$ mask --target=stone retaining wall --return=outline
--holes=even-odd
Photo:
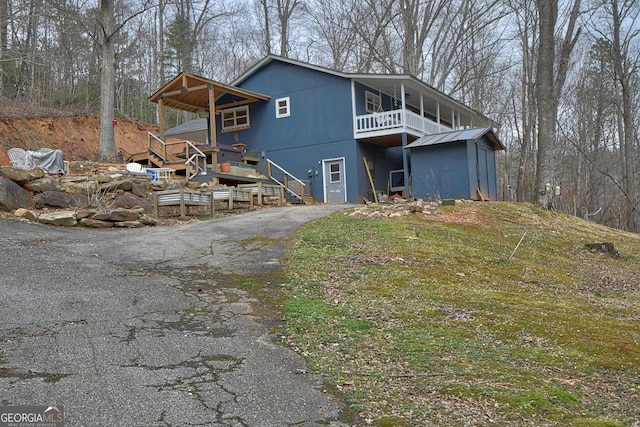
[[[47,175],[43,170],[38,168],[27,171],[11,167],[0,167],[0,210],[14,213],[14,215],[45,224],[65,226],[74,226],[79,225],[96,228],[119,227],[139,227],[156,224],[156,220],[146,214],[153,212],[152,198],[154,191],[173,187],[180,188],[184,183],[152,182],[148,179],[132,177],[125,172],[88,173],[84,175],[54,176]]]

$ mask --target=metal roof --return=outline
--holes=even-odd
[[[439,144],[448,143],[459,141],[476,140],[486,135],[489,140],[492,144],[495,151],[501,150],[505,150],[505,146],[501,142],[495,134],[492,128],[488,127],[481,128],[457,130],[443,133],[428,135],[422,137],[407,145],[405,148],[409,149],[418,147],[431,146]]]
[[[199,119],[192,120],[185,123],[166,130],[165,132],[165,136],[170,136],[187,133],[208,130],[208,124],[207,126],[208,118],[201,118]]]

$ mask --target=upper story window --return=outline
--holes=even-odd
[[[245,129],[250,127],[249,116],[249,106],[245,105],[245,106],[238,107],[230,109],[223,110],[222,115],[222,131],[225,132],[234,130]]]
[[[276,99],[275,103],[276,107],[276,118],[282,118],[289,117],[291,113],[290,112],[290,99],[289,97],[286,97],[282,98]]]
[[[366,110],[368,113],[372,113],[379,112],[383,111],[381,103],[381,96],[365,90]]]

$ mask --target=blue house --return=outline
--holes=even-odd
[[[384,75],[344,73],[290,59],[271,55],[256,64],[227,86],[183,73],[151,97],[150,101],[198,113],[204,116],[198,123],[189,125],[189,137],[211,148],[211,160],[202,172],[224,180],[224,175],[217,175],[220,156],[225,154],[224,147],[241,147],[263,172],[279,171],[289,177],[289,182],[300,181],[315,201],[331,203],[349,202],[360,203],[378,193],[397,193],[409,197],[436,194],[424,191],[425,158],[432,154],[430,150],[416,147],[415,143],[425,136],[478,127],[488,128],[493,124],[490,119],[415,78],[408,75]],[[495,189],[495,161],[487,163],[488,173],[489,186]],[[196,96],[197,88],[209,91],[196,102],[187,100],[187,96]],[[169,135],[187,137],[179,129],[166,130]],[[451,156],[441,157],[435,150],[440,160],[432,159],[435,163],[454,160]],[[439,171],[458,173],[459,164]],[[486,191],[485,198],[495,198],[495,192]],[[490,144],[491,149],[503,149],[502,144]],[[478,198],[477,192],[470,191],[467,197]],[[189,86],[188,77],[200,79]],[[165,138],[164,129],[159,138]]]

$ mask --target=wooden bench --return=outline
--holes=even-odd
[[[159,219],[159,208],[162,206],[180,206],[180,215],[183,217],[189,214],[189,208],[192,206],[207,206],[212,214],[215,210],[215,200],[224,200],[228,201],[228,208],[231,210],[235,201],[247,202],[253,207],[253,192],[249,190],[230,187],[229,188],[204,192],[186,189],[171,190],[159,191],[154,193],[154,209],[155,217]]]

